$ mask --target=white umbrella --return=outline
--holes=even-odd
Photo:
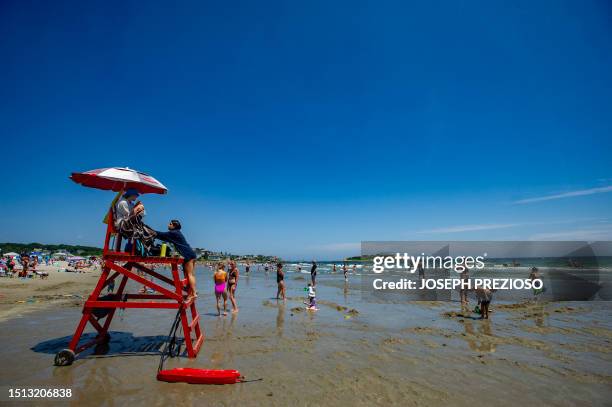
[[[137,190],[141,193],[150,193],[165,194],[168,190],[163,184],[153,177],[147,174],[132,169],[119,167],[112,167],[92,170],[80,173],[73,173],[70,177],[73,181],[87,187],[89,187],[106,190],[111,190],[117,192],[132,188]]]

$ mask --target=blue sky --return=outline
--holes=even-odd
[[[360,240],[515,239],[612,239],[612,173],[612,32],[610,3],[604,1],[434,2],[198,2],[174,4],[151,2],[52,2],[4,1],[0,6],[0,128],[2,151],[0,217],[0,241],[89,244],[101,245],[103,236],[102,216],[113,194],[81,187],[68,180],[70,172],[113,166],[128,166],[154,175],[170,188],[167,196],[145,195],[148,223],[161,229],[170,218],[181,218],[187,238],[195,246],[241,253],[277,254],[286,258],[329,259],[358,253]]]

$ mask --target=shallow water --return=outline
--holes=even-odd
[[[0,384],[5,392],[6,387],[67,387],[74,391],[69,404],[122,405],[133,402],[157,405],[165,402],[258,405],[322,405],[362,405],[397,404],[434,405],[488,403],[492,405],[514,405],[518,403],[536,403],[550,405],[607,405],[612,396],[610,341],[612,337],[611,305],[605,302],[560,303],[546,306],[507,308],[494,302],[491,321],[474,320],[471,316],[443,316],[445,312],[460,310],[456,302],[421,302],[396,304],[363,301],[359,278],[351,275],[346,285],[341,274],[319,274],[317,292],[319,312],[305,311],[303,303],[308,275],[286,273],[288,302],[276,301],[276,274],[253,271],[250,276],[241,275],[237,293],[240,312],[223,317],[215,316],[211,271],[198,269],[198,306],[207,338],[197,359],[178,358],[167,361],[167,367],[183,366],[240,370],[247,379],[264,379],[256,382],[222,386],[209,386],[161,383],[155,379],[159,357],[156,353],[164,341],[174,317],[174,311],[130,310],[118,314],[113,321],[110,347],[106,355],[96,356],[90,351],[81,355],[71,367],[53,367],[55,351],[64,348],[79,319],[81,310],[75,307],[46,310],[0,323],[0,342],[4,369],[0,370]]]

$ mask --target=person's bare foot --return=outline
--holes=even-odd
[[[232,310],[232,313],[236,313],[240,310],[239,309],[236,309]]]

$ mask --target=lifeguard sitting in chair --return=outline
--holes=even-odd
[[[144,205],[140,202],[133,203],[138,198],[139,194],[136,189],[128,189],[113,206],[114,226],[116,231],[124,238],[128,239],[126,244],[125,251],[134,254],[144,256],[148,255],[153,244],[155,233],[153,229],[143,223],[143,218],[145,214],[145,210]],[[115,249],[121,252],[121,240],[118,239]],[[136,247],[132,246],[136,243]]]

